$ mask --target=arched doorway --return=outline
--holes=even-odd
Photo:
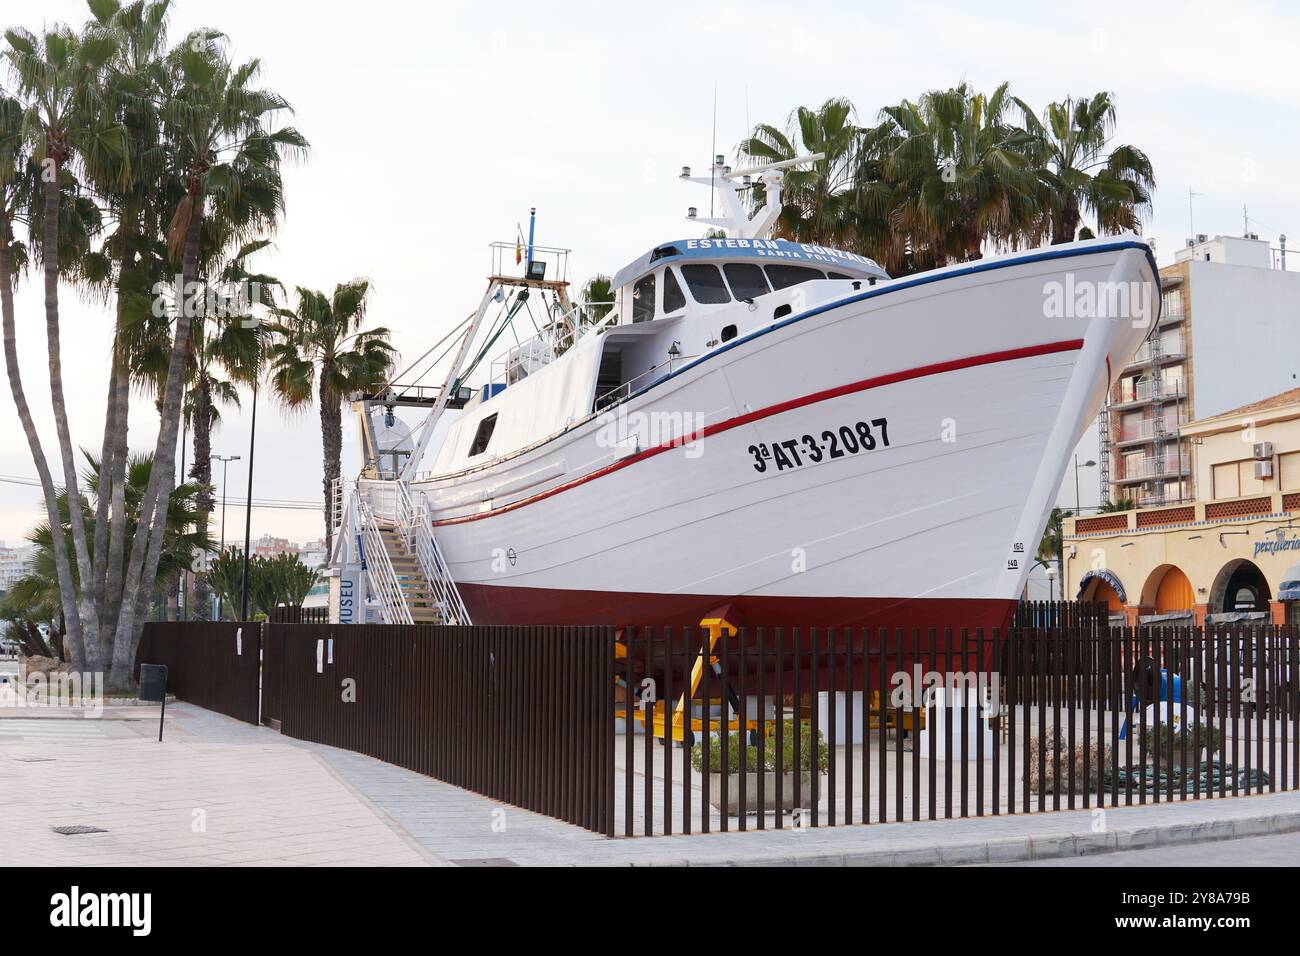
[[[1226,564],[1217,574],[1209,596],[1209,613],[1265,612],[1269,610],[1272,593],[1267,581],[1258,566],[1248,559],[1237,559]]]
[[[1100,570],[1087,572],[1081,580],[1078,595],[1078,600],[1089,602],[1106,602],[1110,616],[1122,615],[1127,601],[1126,591],[1121,581],[1110,570]]]
[[[1142,604],[1154,609],[1155,614],[1168,614],[1191,613],[1195,602],[1194,590],[1188,578],[1182,570],[1172,565],[1162,565],[1151,572],[1142,591]]]

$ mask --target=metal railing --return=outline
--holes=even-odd
[[[168,664],[176,696],[250,722],[258,721],[258,648],[266,677],[260,685],[263,718],[278,716],[285,735],[360,752],[612,837],[928,820],[1207,799],[1300,789],[1300,628],[1290,626],[1181,624],[1110,627],[1092,610],[1061,605],[1021,615],[1010,628],[649,628],[266,625],[184,623],[147,625],[139,660]],[[371,706],[357,709],[336,692],[340,675],[366,686]]]
[[[432,519],[426,496],[421,492],[416,501],[407,482],[398,481],[397,486],[397,514],[395,528],[409,553],[414,555],[433,596],[443,622],[466,625],[472,623],[449,569],[432,533]]]
[[[1133,425],[1121,425],[1115,441],[1123,442],[1153,439],[1157,433],[1157,419],[1145,419]],[[1162,419],[1163,427],[1162,431],[1167,434],[1174,434],[1185,421],[1181,418],[1174,418],[1166,417]]]
[[[612,311],[613,303],[600,303],[584,302],[573,305],[569,310],[558,315],[544,329],[498,356],[490,362],[488,385],[507,387],[547,365],[570,349],[573,345],[592,334],[597,334],[617,323],[617,314]],[[612,310],[597,322],[584,324],[581,320],[584,311],[599,305],[609,305]]]
[[[455,582],[432,532],[432,518],[425,495],[421,493],[414,509],[413,536],[414,551],[425,577],[429,581],[447,623],[465,625],[472,623]]]
[[[622,692],[623,736],[616,741],[616,832],[628,837],[947,819],[1192,800],[1297,789],[1300,784],[1300,680],[1300,629],[1289,627],[1111,627],[1106,626],[996,629],[749,628],[716,642],[696,629],[625,629],[615,675]]]
[[[392,564],[375,516],[366,498],[358,493],[355,499],[357,503],[358,517],[362,530],[363,558],[366,577],[370,590],[379,600],[384,621],[389,624],[413,624],[413,618],[404,598],[400,584]]]

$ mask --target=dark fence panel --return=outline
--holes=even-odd
[[[137,662],[168,665],[168,690],[179,699],[251,723],[257,723],[259,718],[259,667],[261,626],[254,623],[206,622],[151,622],[146,625],[137,654]]]
[[[266,640],[280,693],[278,709],[281,733],[360,752],[524,808],[607,834],[613,829],[613,630],[608,628],[399,626],[266,624]]]
[[[617,743],[616,832],[625,836],[904,821],[1124,806],[1296,789],[1300,764],[1300,628],[1261,626],[1107,628],[1076,608],[1046,606],[1030,611],[1030,620],[1079,620],[1075,626],[1014,627],[1007,630],[757,628],[722,637],[688,629],[625,629],[616,668],[625,737]]]

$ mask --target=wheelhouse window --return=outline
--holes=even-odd
[[[805,282],[825,278],[825,276],[821,271],[807,267],[781,264],[766,265],[766,273],[774,290],[779,290]]]
[[[734,297],[739,300],[754,299],[766,294],[771,290],[760,266],[749,263],[729,263],[724,266],[724,271]]]
[[[636,282],[633,291],[633,323],[653,320],[655,313],[655,273],[650,273]]]
[[[665,269],[664,273],[663,302],[663,310],[666,316],[686,307],[686,297],[674,274],[672,269]]]
[[[483,419],[479,424],[469,451],[469,458],[485,452],[493,434],[497,418],[497,412]]]
[[[721,272],[714,264],[688,264],[682,266],[682,273],[696,302],[702,304],[720,304],[732,301]]]

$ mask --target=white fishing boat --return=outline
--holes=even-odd
[[[725,238],[687,238],[658,244],[614,275],[614,306],[597,324],[591,308],[569,301],[565,251],[532,245],[513,270],[507,245],[497,244],[485,297],[449,342],[456,355],[440,389],[395,384],[359,402],[367,467],[339,493],[331,600],[337,620],[451,620],[481,624],[690,624],[718,614],[739,625],[1004,626],[1024,584],[1071,453],[1117,375],[1154,325],[1159,306],[1157,269],[1148,245],[1127,235],[1003,254],[897,279],[860,254],[767,237],[781,207],[782,165],[733,171],[719,161],[707,176],[682,178],[717,188],[726,217],[692,222],[725,231]],[[550,300],[539,333],[482,362],[506,325],[540,300]],[[381,439],[372,423],[415,409],[423,416],[409,436]],[[751,218],[745,208],[745,189],[764,184],[767,204]]]

